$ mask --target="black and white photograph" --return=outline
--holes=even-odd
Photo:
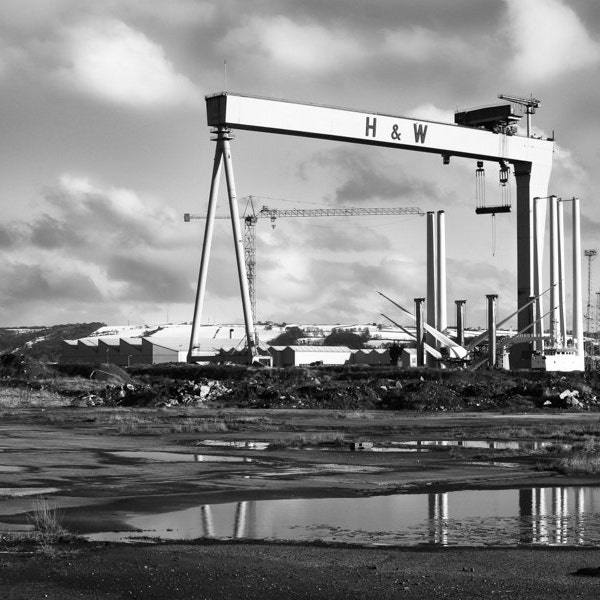
[[[0,0],[0,483],[0,599],[181,599],[531,599],[598,598],[600,586],[600,1],[587,0]]]

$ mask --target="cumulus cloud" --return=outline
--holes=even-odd
[[[47,301],[60,300],[71,300],[76,297],[79,302],[99,299],[103,296],[93,281],[87,274],[80,272],[64,272],[60,268],[48,269],[45,265],[21,263],[17,262],[5,264],[0,270],[4,283],[0,296],[6,306],[14,303],[29,302],[40,300]]]
[[[123,247],[143,247],[160,248],[180,246],[185,240],[173,225],[180,221],[173,210],[155,205],[151,200],[142,198],[131,190],[112,186],[103,187],[95,184],[87,178],[65,174],[60,177],[59,183],[46,191],[45,200],[56,213],[58,220],[45,215],[33,222],[32,231],[37,234],[37,238],[48,243],[56,231],[65,230],[61,233],[72,231],[80,232],[61,236],[61,244],[76,243],[81,239],[81,232],[85,231],[86,238],[98,243],[102,240],[106,243],[117,244]]]
[[[179,27],[186,27],[197,24],[206,24],[212,20],[216,12],[215,4],[207,1],[197,0],[171,0],[167,3],[159,2],[148,2],[148,0],[129,0],[125,5],[119,0],[113,0],[109,3],[116,8],[122,8],[131,14],[145,16],[149,17],[161,23],[165,23]]]
[[[286,68],[304,72],[323,74],[339,68],[344,65],[353,69],[382,60],[409,63],[424,63],[449,59],[455,60],[468,56],[472,65],[474,58],[468,44],[458,37],[449,37],[442,32],[421,27],[390,29],[375,34],[366,28],[349,29],[347,23],[342,22],[324,26],[316,21],[303,20],[297,21],[283,15],[271,16],[254,16],[244,24],[229,31],[220,46],[225,53],[238,54],[242,51],[256,54]]]
[[[56,185],[46,191],[40,200],[40,211],[28,222],[15,222],[0,226],[0,245],[5,251],[5,261],[0,270],[3,285],[0,291],[0,315],[7,319],[12,312],[24,314],[27,308],[43,307],[48,315],[59,311],[50,301],[59,300],[63,309],[70,306],[75,314],[88,314],[91,304],[101,306],[97,319],[110,307],[110,313],[114,315],[134,303],[142,307],[163,303],[192,303],[194,294],[193,277],[181,256],[187,245],[190,255],[195,247],[191,232],[171,211],[158,206],[156,202],[123,188],[99,185],[86,178],[64,174]]]
[[[315,23],[298,23],[285,16],[276,16],[272,17],[253,17],[245,24],[229,31],[222,43],[222,47],[226,53],[255,52],[285,67],[307,72],[320,73],[354,61],[363,60],[364,50],[351,36],[335,34],[329,29]]]
[[[567,72],[585,69],[598,64],[600,60],[600,43],[592,37],[575,11],[562,0],[505,0],[508,11],[508,23],[507,30],[515,52],[510,67],[517,77],[524,82],[542,82]]]
[[[145,256],[135,256],[120,254],[115,254],[109,258],[107,266],[107,276],[112,280],[123,284],[116,295],[119,300],[132,300],[143,301],[147,300],[150,291],[153,302],[191,302],[194,292],[192,287],[183,274],[180,269]]]
[[[441,32],[418,27],[407,29],[385,30],[382,50],[387,54],[407,62],[421,63],[436,60],[456,60],[461,57],[468,56],[472,59],[472,52],[468,44],[462,39],[455,37],[448,37]]]
[[[117,20],[101,19],[79,25],[67,30],[65,36],[64,59],[68,63],[59,70],[59,79],[78,90],[107,102],[138,108],[147,108],[184,105],[197,106],[202,98],[200,92],[189,79],[177,72],[173,64],[167,57],[163,48],[142,33]]]
[[[373,154],[366,155],[347,148],[339,148],[333,151],[317,154],[300,166],[299,171],[300,176],[307,177],[310,172],[316,168],[332,170],[342,182],[336,187],[333,200],[337,203],[365,203],[373,199],[382,200],[396,200],[411,199],[412,203],[417,198],[422,198],[436,193],[435,184],[414,177],[405,172],[397,165],[383,165],[381,159]]]
[[[445,123],[454,123],[454,110],[440,108],[430,103],[426,103],[416,107],[407,113],[406,117],[411,117],[417,119],[429,120],[431,121]]]

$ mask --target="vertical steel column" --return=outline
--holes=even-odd
[[[577,356],[584,357],[583,320],[583,315],[581,299],[582,295],[581,266],[581,239],[579,198],[572,198],[573,242],[573,339],[576,344]]]
[[[199,346],[200,329],[203,305],[205,296],[207,274],[213,235],[214,227],[215,214],[217,203],[223,153],[222,146],[222,140],[223,130],[220,128],[217,136],[213,168],[203,243],[197,288],[191,334],[187,360],[192,363],[194,350]]]
[[[456,328],[457,336],[456,341],[460,346],[464,346],[465,339],[464,338],[465,308],[466,300],[455,300],[456,308]]]
[[[531,163],[515,163],[514,168],[517,200],[516,204],[517,230],[517,280],[518,308],[527,304],[533,294],[534,281],[534,271],[532,257],[533,252],[531,190]],[[520,312],[518,316],[518,331],[523,330],[533,322],[533,306]]]
[[[534,322],[534,305],[529,302],[534,293],[534,257],[532,197],[546,197],[551,169],[551,162],[541,163],[513,162],[516,185],[517,256],[517,299],[518,309],[522,309],[518,315],[518,331],[528,331]],[[531,364],[531,343],[518,343],[511,347],[511,368],[528,368]],[[537,222],[538,222],[538,246],[543,247],[543,229],[539,229],[540,223],[545,222],[545,204],[539,207]],[[542,254],[540,251],[540,263]]]
[[[437,247],[435,213],[431,211],[427,213],[427,307],[427,324],[437,329]],[[435,348],[437,344],[435,338],[428,333],[426,336],[426,340],[429,345]],[[427,356],[426,361],[429,366],[433,366],[433,357]]]
[[[416,325],[417,355],[417,366],[420,367],[424,366],[425,362],[424,339],[423,314],[423,303],[425,302],[425,298],[414,298],[415,306]]]
[[[488,294],[486,297],[488,301],[488,364],[489,368],[494,368],[497,366],[496,351],[496,301],[499,295],[495,294]]]
[[[540,353],[544,352],[544,341],[543,339],[544,331],[542,299],[541,295],[542,289],[543,244],[545,223],[545,212],[544,210],[543,221],[540,217],[542,199],[535,196],[532,201],[533,251],[533,290],[532,295],[536,297],[533,304],[534,312],[533,316],[534,320],[532,332],[536,338],[534,345],[536,351]]]
[[[228,131],[223,137],[223,154],[228,192],[229,202],[234,243],[243,309],[248,351],[250,358],[255,354],[254,325],[244,255],[243,240],[241,230],[231,155],[229,140],[232,138]]]
[[[559,323],[559,274],[558,239],[558,219],[557,196],[549,196],[550,220],[550,317],[550,337],[555,347],[560,334]]]
[[[446,244],[445,221],[445,213],[442,209],[437,212],[437,329],[443,333],[447,328],[447,307],[446,284]]]
[[[557,206],[557,225],[558,247],[558,279],[559,321],[560,343],[561,347],[566,347],[566,301],[565,278],[565,255],[564,212],[564,207],[562,199],[558,199]]]

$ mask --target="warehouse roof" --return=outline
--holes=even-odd
[[[352,352],[348,347],[338,346],[321,346],[299,345],[290,345],[288,346],[271,346],[269,347],[277,351],[281,351],[287,348],[297,352],[316,352],[320,353],[327,352]]]

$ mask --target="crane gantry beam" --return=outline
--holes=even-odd
[[[253,206],[254,195],[243,198],[249,201],[251,212],[243,216],[244,226],[243,244],[246,269],[246,273],[253,316],[256,320],[256,225],[258,219],[270,219],[273,227],[275,227],[276,218],[320,217],[346,217],[392,215],[413,215],[422,216],[426,214],[418,207],[413,206],[403,207],[350,207],[303,209],[299,208],[289,209],[281,209],[264,206],[259,210],[255,212]],[[199,219],[205,219],[207,215],[184,213],[184,222]],[[214,219],[230,219],[230,215],[216,214]]]

